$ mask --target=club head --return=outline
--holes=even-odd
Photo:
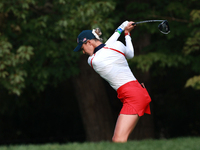
[[[169,25],[167,20],[164,20],[163,22],[158,25],[158,27],[161,33],[166,34],[168,34],[170,31]]]

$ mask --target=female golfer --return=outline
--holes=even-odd
[[[105,44],[102,43],[100,38],[101,32],[97,29],[89,30],[85,30],[81,32],[78,36],[77,40],[78,46],[73,51],[78,51],[82,50],[84,54],[89,54],[88,62],[90,66],[116,90],[119,98],[123,104],[123,106],[118,117],[114,133],[112,140],[114,142],[126,142],[129,135],[132,131],[136,125],[139,119],[139,117],[144,115],[144,113],[151,114],[150,109],[149,102],[150,104],[151,99],[145,87],[140,84],[135,77],[131,71],[128,64],[126,59],[134,58],[134,50],[131,39],[130,33],[134,28],[132,22],[125,21],[118,27],[113,35],[107,40]],[[126,47],[124,44],[117,40],[123,31],[125,35],[125,39]]]

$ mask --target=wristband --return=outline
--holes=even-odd
[[[125,33],[125,36],[129,35],[130,36],[132,35],[128,32],[129,33]]]
[[[115,30],[117,31],[115,32],[118,32],[120,34],[124,31],[120,28],[119,28]]]

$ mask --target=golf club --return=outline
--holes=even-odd
[[[161,33],[166,34],[168,34],[170,31],[169,25],[167,20],[145,20],[147,21],[142,21],[133,23],[132,25],[143,23],[154,22],[162,22],[158,25],[158,29],[159,29]]]

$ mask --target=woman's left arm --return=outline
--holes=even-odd
[[[125,40],[126,44],[125,49],[125,55],[127,59],[130,59],[134,57],[134,49],[131,39],[130,35],[125,35]]]
[[[127,26],[126,26],[124,31],[125,37],[126,46],[125,55],[127,59],[130,59],[134,57],[134,48],[131,40],[130,33],[134,28],[136,25],[131,25],[135,22],[130,21]]]

